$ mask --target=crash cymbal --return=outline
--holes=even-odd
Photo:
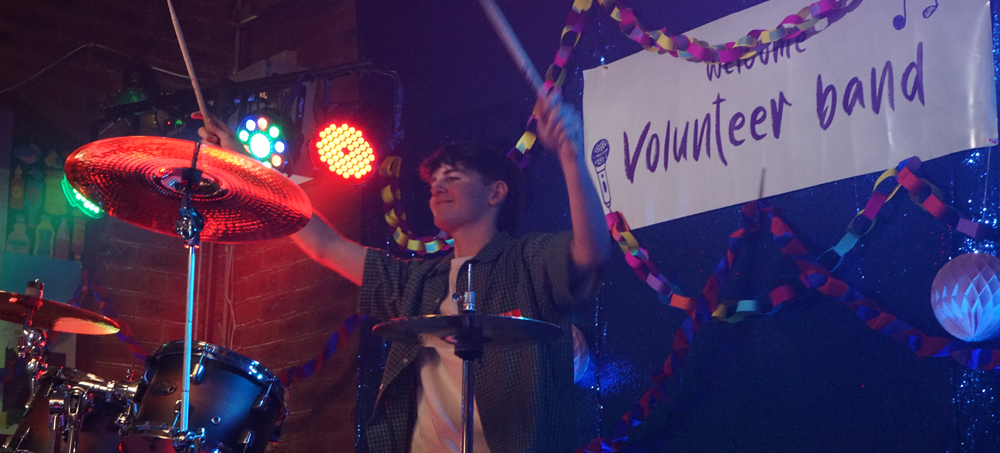
[[[119,332],[119,325],[114,321],[102,315],[80,308],[44,299],[4,291],[0,291],[0,320],[6,321],[22,325],[28,313],[28,307],[33,307],[41,305],[32,316],[32,327],[60,332],[95,335],[113,334]]]
[[[454,338],[462,328],[464,320],[468,317],[473,326],[481,328],[484,349],[515,347],[554,341],[563,334],[562,330],[556,325],[534,319],[506,316],[473,314],[475,315],[437,315],[401,317],[375,325],[374,333],[387,340],[425,346],[437,345],[442,341],[454,344]]]
[[[66,159],[65,170],[68,182],[82,194],[112,216],[146,229],[169,235],[177,235],[174,222],[180,218],[179,209],[182,195],[179,190],[181,170],[190,166],[196,143],[184,140],[156,137],[119,137],[96,141],[79,148]],[[192,197],[192,205],[205,221],[200,239],[209,242],[234,243],[278,238],[294,233],[305,226],[312,214],[311,204],[302,189],[278,172],[249,157],[203,143],[200,149],[197,166],[203,173],[203,181]]]

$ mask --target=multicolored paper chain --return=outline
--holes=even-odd
[[[113,320],[121,327],[116,334],[117,339],[125,343],[130,352],[141,362],[145,362],[147,354],[144,348],[138,343],[132,330],[126,321],[118,315],[114,308],[114,304],[107,297],[107,290],[91,272],[84,269],[80,285],[74,291],[74,298],[68,303],[73,306],[78,307],[88,293],[92,295],[99,308],[102,315]]]
[[[986,370],[1000,367],[1000,350],[969,348],[967,343],[943,337],[930,336],[896,317],[883,311],[876,303],[842,281],[835,278],[827,271],[804,253],[796,255],[790,252],[785,253],[795,259],[801,272],[801,281],[808,288],[813,289],[835,300],[842,302],[856,314],[869,328],[904,343],[919,357],[941,357],[950,356],[958,363],[971,369]],[[791,231],[780,221],[780,227],[771,226],[774,239],[780,243],[789,235]]]
[[[593,0],[574,0],[572,9],[568,16],[560,38],[560,45],[557,51],[553,62],[546,71],[543,87],[547,93],[550,89],[562,87],[566,75],[565,66],[573,50],[578,43],[586,21],[586,13],[592,6]],[[508,156],[523,168],[527,165],[526,153],[532,148],[537,139],[537,128],[536,112],[533,111],[527,122],[526,129],[513,148],[509,151]],[[600,0],[602,4],[607,0]]]
[[[998,238],[996,229],[980,222],[973,221],[945,203],[940,189],[925,179],[919,178],[916,173],[922,164],[919,158],[914,156],[900,163],[897,167],[898,172],[897,179],[900,185],[908,191],[912,201],[940,221],[947,227],[976,240],[987,239],[996,242]]]
[[[410,229],[406,219],[406,215],[402,207],[401,198],[398,180],[402,159],[398,156],[389,156],[382,163],[379,170],[380,176],[387,180],[387,184],[383,187],[381,194],[384,205],[384,216],[392,232],[393,238],[397,245],[420,255],[436,253],[449,250],[453,245],[454,241],[447,233],[439,232],[436,236],[416,237]]]
[[[301,365],[291,367],[277,374],[278,379],[286,388],[295,383],[312,376],[322,368],[322,365],[332,357],[334,353],[342,347],[360,324],[366,317],[362,315],[353,315],[345,320],[328,339],[320,352],[316,357]]]
[[[900,187],[896,179],[898,171],[896,168],[889,168],[875,182],[871,196],[864,207],[855,216],[849,224],[845,236],[833,247],[824,252],[817,258],[817,262],[828,270],[833,271],[840,265],[844,257],[862,237],[873,229],[877,216],[884,204],[894,197]]]
[[[896,168],[887,170],[876,181],[872,196],[852,221],[845,239],[825,253],[835,252],[838,259],[834,266],[822,266],[819,259],[812,259],[794,233],[776,213],[775,209],[759,201],[747,203],[741,210],[745,223],[752,231],[755,226],[754,218],[758,213],[765,214],[770,221],[770,232],[784,254],[794,259],[800,270],[800,281],[804,286],[845,304],[871,329],[904,343],[919,357],[949,357],[969,369],[988,370],[1000,368],[1000,349],[969,348],[967,343],[947,338],[930,336],[893,315],[885,312],[874,302],[830,274],[829,268],[835,268],[860,237],[870,231],[880,209],[902,186],[910,192],[912,200],[951,228],[978,240],[990,233],[996,238],[996,230],[984,224],[970,220],[943,202],[940,190],[915,174],[922,162],[915,156],[901,162]],[[670,295],[672,305],[693,314],[692,305],[698,306],[703,302],[710,307],[735,258],[735,249],[746,231],[747,226],[730,235],[730,246],[726,257],[722,259],[703,291],[703,300],[696,303],[674,304],[675,294],[666,293],[662,290],[671,286],[658,272],[645,251],[630,233],[624,217],[618,212],[607,215],[608,224],[613,236],[625,252],[626,260],[640,278],[658,292],[661,300]],[[597,437],[579,452],[587,453],[619,451],[634,427],[642,423],[655,406],[667,402],[662,381],[674,375],[686,354],[693,335],[697,330],[699,318],[693,315],[675,331],[672,351],[664,366],[664,373],[653,378],[654,385],[641,396],[635,407],[623,416],[609,440]],[[771,292],[772,312],[797,295],[793,285],[784,285]],[[748,303],[747,312],[761,312],[757,305]],[[884,184],[893,176],[900,182],[894,186]],[[743,318],[737,305],[737,313],[729,318]],[[719,320],[718,308],[714,308],[712,316]]]
[[[743,226],[729,236],[729,245],[726,256],[722,258],[700,294],[696,297],[680,296],[674,287],[657,269],[650,259],[647,251],[639,246],[622,214],[615,211],[607,215],[606,220],[612,235],[624,252],[626,260],[640,278],[655,289],[662,303],[682,310],[688,315],[674,333],[672,346],[661,373],[651,378],[654,383],[640,398],[636,404],[628,413],[624,414],[608,439],[598,437],[578,452],[590,453],[619,451],[634,427],[644,422],[654,407],[667,402],[664,383],[679,372],[688,356],[692,339],[702,323],[709,318],[733,323],[741,321],[750,315],[767,315],[775,313],[786,304],[798,297],[801,285],[792,283],[778,286],[760,298],[745,300],[720,300],[719,291],[729,275],[732,266],[738,257],[743,238],[749,233],[757,232],[762,227],[755,204],[743,207]],[[804,250],[799,241],[793,240],[784,245],[783,250]],[[773,211],[772,207],[763,208]]]
[[[876,180],[872,195],[864,208],[860,210],[848,226],[848,231],[839,243],[822,254],[817,259],[817,263],[829,271],[833,271],[839,266],[847,252],[851,250],[858,240],[873,228],[878,213],[884,204],[890,200],[902,186],[907,190],[913,202],[942,222],[945,226],[977,240],[984,239],[997,240],[997,230],[983,223],[972,221],[942,201],[943,196],[940,190],[930,182],[917,176],[917,172],[922,164],[919,158],[914,156],[900,162],[897,167],[888,169]]]
[[[714,45],[682,35],[672,36],[665,29],[648,31],[641,26],[631,9],[614,0],[598,0],[602,7],[611,10],[610,16],[618,22],[623,33],[641,45],[645,50],[670,55],[690,61],[712,64],[727,63],[752,57],[772,43],[796,38],[802,33],[814,27],[819,20],[838,10],[842,10],[850,1],[842,5],[836,0],[820,0],[783,19],[776,28],[767,30],[752,30],[745,36],[733,42]],[[565,80],[565,65],[578,42],[586,22],[585,14],[592,6],[594,0],[575,0],[562,32],[556,56],[546,72],[544,86],[548,90],[561,87]],[[507,155],[524,168],[527,163],[527,153],[537,140],[536,117],[534,111],[528,120],[525,131]]]
[[[822,19],[843,6],[837,0],[820,0],[783,19],[776,28],[767,30],[752,30],[745,36],[733,42],[715,45],[682,35],[670,36],[665,29],[648,31],[641,26],[630,8],[623,6],[616,6],[611,13],[611,17],[618,21],[621,29],[624,34],[641,45],[645,50],[673,56],[694,62],[702,62],[710,64],[728,63],[741,59],[751,58],[768,45],[777,41],[794,39],[804,32],[812,28]],[[606,4],[613,4],[615,0],[607,0]]]

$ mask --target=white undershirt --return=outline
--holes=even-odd
[[[416,360],[419,368],[420,380],[417,397],[417,416],[411,447],[411,453],[423,453],[460,452],[461,446],[462,360],[454,355],[454,345],[441,341],[440,343],[422,349]],[[451,296],[455,293],[457,276],[461,267],[470,257],[452,258],[449,279],[449,290],[439,309],[440,314],[458,314],[458,306]],[[484,437],[477,405],[473,404],[474,440],[473,450],[477,453],[491,453]]]

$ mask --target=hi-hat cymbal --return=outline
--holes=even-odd
[[[178,189],[182,169],[190,167],[196,143],[184,140],[156,137],[119,137],[96,141],[79,148],[66,159],[65,170],[68,182],[82,194],[112,216],[146,229],[169,235],[176,235],[175,222],[180,218],[179,209],[182,195]],[[203,180],[192,197],[192,205],[205,221],[201,236],[202,241],[229,243],[271,239],[286,236],[303,228],[312,216],[312,209],[308,198],[301,188],[279,173],[246,156],[206,144],[201,144],[196,169],[203,171]]]
[[[435,315],[403,317],[384,322],[375,326],[374,333],[387,340],[425,346],[434,346],[442,341],[454,343],[453,339],[462,330],[466,317],[475,326],[482,329],[482,341],[485,349],[516,347],[554,341],[564,333],[557,325],[533,319],[517,317],[476,314],[472,315]]]
[[[61,303],[30,296],[0,291],[0,320],[19,324],[23,324],[28,312],[28,307],[40,306],[32,316],[32,327],[60,332],[81,334],[100,335],[118,333],[119,325],[114,321],[102,315],[80,308]]]

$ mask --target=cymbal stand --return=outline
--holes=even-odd
[[[47,369],[47,365],[44,359],[44,351],[47,344],[47,337],[44,331],[32,327],[32,318],[35,311],[41,308],[44,285],[36,279],[28,283],[26,287],[24,305],[29,307],[23,326],[23,336],[19,339],[18,350],[18,357],[26,361],[24,369],[28,372],[30,378],[29,385],[29,390],[32,395],[36,391],[39,375]]]
[[[183,359],[183,370],[191,374],[191,361],[193,342],[193,320],[197,249],[200,247],[200,233],[204,225],[204,220],[197,212],[192,204],[192,197],[202,182],[202,172],[196,168],[201,143],[196,143],[190,168],[182,169],[181,179],[174,188],[182,192],[180,208],[180,219],[175,222],[176,231],[180,235],[188,249],[188,270],[184,350]],[[175,447],[176,451],[191,450],[195,444],[200,444],[196,435],[189,431],[190,394],[191,376],[183,378],[179,433],[175,433]]]
[[[477,323],[474,316],[464,316],[462,323],[462,327],[455,339],[455,355],[463,360],[462,374],[463,385],[462,408],[463,417],[461,434],[462,436],[461,453],[472,453],[474,436],[474,388],[475,384],[474,361],[480,359],[483,354],[483,343],[482,326]],[[461,306],[460,311],[462,315],[475,315],[475,294],[472,290],[472,263],[468,263],[467,292],[453,295],[453,299]]]
[[[77,453],[80,435],[85,415],[90,412],[93,405],[92,397],[86,388],[79,386],[72,386],[65,384],[56,384],[50,390],[49,401],[51,440],[52,452],[66,451],[68,453]],[[61,445],[65,438],[65,450]]]

